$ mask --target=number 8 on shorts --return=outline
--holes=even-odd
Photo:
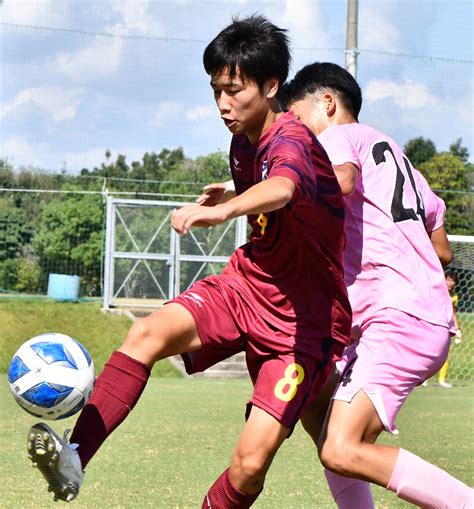
[[[275,386],[274,391],[274,395],[279,399],[286,402],[291,401],[297,392],[298,387],[302,382],[305,376],[303,367],[296,363],[292,363],[287,366],[284,373],[284,377],[279,380]]]

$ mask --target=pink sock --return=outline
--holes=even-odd
[[[370,487],[370,483],[360,480],[341,476],[325,469],[325,475],[332,495],[339,509],[373,509],[375,508]]]
[[[78,452],[83,469],[104,441],[120,423],[124,420],[135,405],[143,391],[150,374],[149,368],[144,364],[116,350],[106,364],[100,376],[98,377],[91,397],[83,409],[78,419],[71,435],[70,442],[79,444]]]
[[[231,483],[229,475],[229,469],[226,469],[211,487],[203,501],[202,509],[247,509],[253,504],[261,492],[254,494],[248,494],[238,491]]]
[[[402,499],[423,508],[430,509],[474,509],[474,490],[441,469],[429,463],[404,449],[400,448],[397,460],[389,482],[386,488],[396,493]]]

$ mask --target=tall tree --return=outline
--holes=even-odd
[[[473,197],[469,192],[467,174],[467,166],[459,157],[448,152],[444,152],[436,155],[428,161],[421,164],[418,168],[426,178],[431,186],[444,200],[447,207],[445,219],[445,223],[446,229],[449,234],[473,234],[472,221],[472,205]]]
[[[459,138],[449,146],[449,152],[458,157],[465,163],[467,163],[469,158],[469,152],[467,148],[468,147],[463,146],[462,143],[462,138]]]
[[[53,269],[62,273],[81,276],[82,284],[86,287],[88,295],[97,295],[100,287],[100,273],[102,246],[103,241],[102,237],[103,217],[104,209],[101,197],[72,195],[53,200],[42,211],[39,230],[33,242],[35,251],[39,258],[41,267],[45,276]]]
[[[14,188],[14,175],[12,166],[7,162],[9,161],[3,158],[0,158],[0,187],[5,188]]]
[[[404,147],[404,152],[415,168],[417,168],[423,163],[427,161],[436,155],[436,148],[434,144],[430,139],[426,139],[422,137],[418,137],[409,140]]]

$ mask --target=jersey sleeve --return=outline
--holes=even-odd
[[[355,165],[360,173],[361,169],[361,165],[354,141],[349,138],[349,133],[341,128],[336,128],[335,127],[327,129],[318,135],[318,139],[326,151],[333,166],[339,166],[347,163],[351,163]]]
[[[418,189],[422,198],[425,210],[427,232],[430,233],[438,229],[444,225],[444,220],[446,208],[444,201],[433,192],[425,178],[418,170],[414,169],[414,174]]]
[[[290,179],[294,184],[296,189],[289,204],[291,206],[295,204],[300,198],[306,195],[313,196],[316,188],[316,174],[311,162],[310,147],[305,145],[301,140],[282,137],[280,139],[276,139],[268,154],[268,178],[277,177],[284,177]]]

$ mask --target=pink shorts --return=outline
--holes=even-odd
[[[332,398],[348,402],[362,389],[372,402],[386,430],[398,435],[395,423],[396,416],[407,397],[414,388],[433,375],[441,368],[449,352],[450,336],[448,328],[432,324],[396,309],[388,308],[379,311],[362,325],[360,338],[357,342],[347,347],[341,360],[337,364],[341,379]]]
[[[187,372],[191,374],[204,370],[218,362],[239,352],[245,351],[247,366],[254,388],[250,403],[264,410],[290,429],[294,427],[306,407],[318,395],[334,368],[335,361],[340,359],[344,346],[330,338],[303,339],[290,335],[276,329],[262,319],[249,300],[216,276],[211,276],[194,284],[192,288],[171,301],[185,307],[193,316],[203,347],[197,351],[182,355]]]

